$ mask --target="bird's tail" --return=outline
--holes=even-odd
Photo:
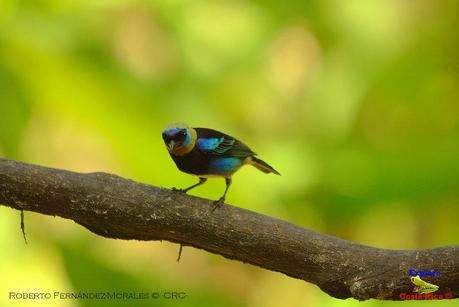
[[[249,159],[248,163],[252,165],[261,171],[265,173],[273,173],[279,175],[281,174],[268,164],[262,160],[257,158],[253,156],[252,155]]]

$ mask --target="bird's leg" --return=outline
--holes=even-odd
[[[179,192],[187,193],[190,190],[200,185],[201,185],[207,181],[207,178],[200,177],[198,183],[188,187],[184,189],[178,189],[174,187],[173,186],[172,191]]]
[[[214,205],[215,205],[212,211],[214,211],[218,208],[221,207],[224,203],[227,192],[232,182],[232,179],[230,178],[225,178],[226,187],[224,193],[218,200],[214,201]]]

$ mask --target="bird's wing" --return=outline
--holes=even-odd
[[[197,138],[196,145],[199,150],[204,153],[209,155],[222,156],[229,156],[233,157],[244,158],[255,154],[248,146],[234,138],[228,135],[222,133],[215,130],[204,128],[194,128],[197,132]]]

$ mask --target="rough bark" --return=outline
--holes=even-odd
[[[163,188],[147,185],[106,173],[94,173],[84,174],[32,165],[8,160],[0,159],[0,203],[12,208],[70,219],[103,237],[122,239],[151,240],[165,240],[197,248],[274,271],[315,284],[331,296],[342,299],[352,297],[359,300],[374,299],[399,300],[401,292],[412,293],[413,287],[408,276],[409,268],[440,271],[442,275],[434,278],[426,277],[422,278],[441,287],[438,293],[451,293],[456,298],[459,294],[459,246],[454,246],[417,250],[389,250],[370,247],[311,231],[281,220],[229,205],[225,205],[215,211],[211,210],[213,203],[209,200],[186,195]]]

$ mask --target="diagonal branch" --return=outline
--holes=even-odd
[[[283,221],[233,206],[225,205],[214,212],[210,210],[213,201],[173,192],[167,189],[152,186],[104,173],[84,174],[32,165],[8,160],[0,159],[0,203],[19,210],[26,210],[70,219],[99,235],[111,238],[145,240],[166,240],[206,250],[213,253],[275,271],[316,284],[325,292],[334,297],[343,299],[351,297],[361,300],[372,298],[380,299],[399,300],[401,292],[412,293],[413,287],[408,276],[408,269],[441,271],[440,277],[426,277],[422,279],[440,286],[438,293],[451,293],[456,298],[459,294],[459,246],[455,246],[418,250],[388,250],[369,247],[311,231]]]

